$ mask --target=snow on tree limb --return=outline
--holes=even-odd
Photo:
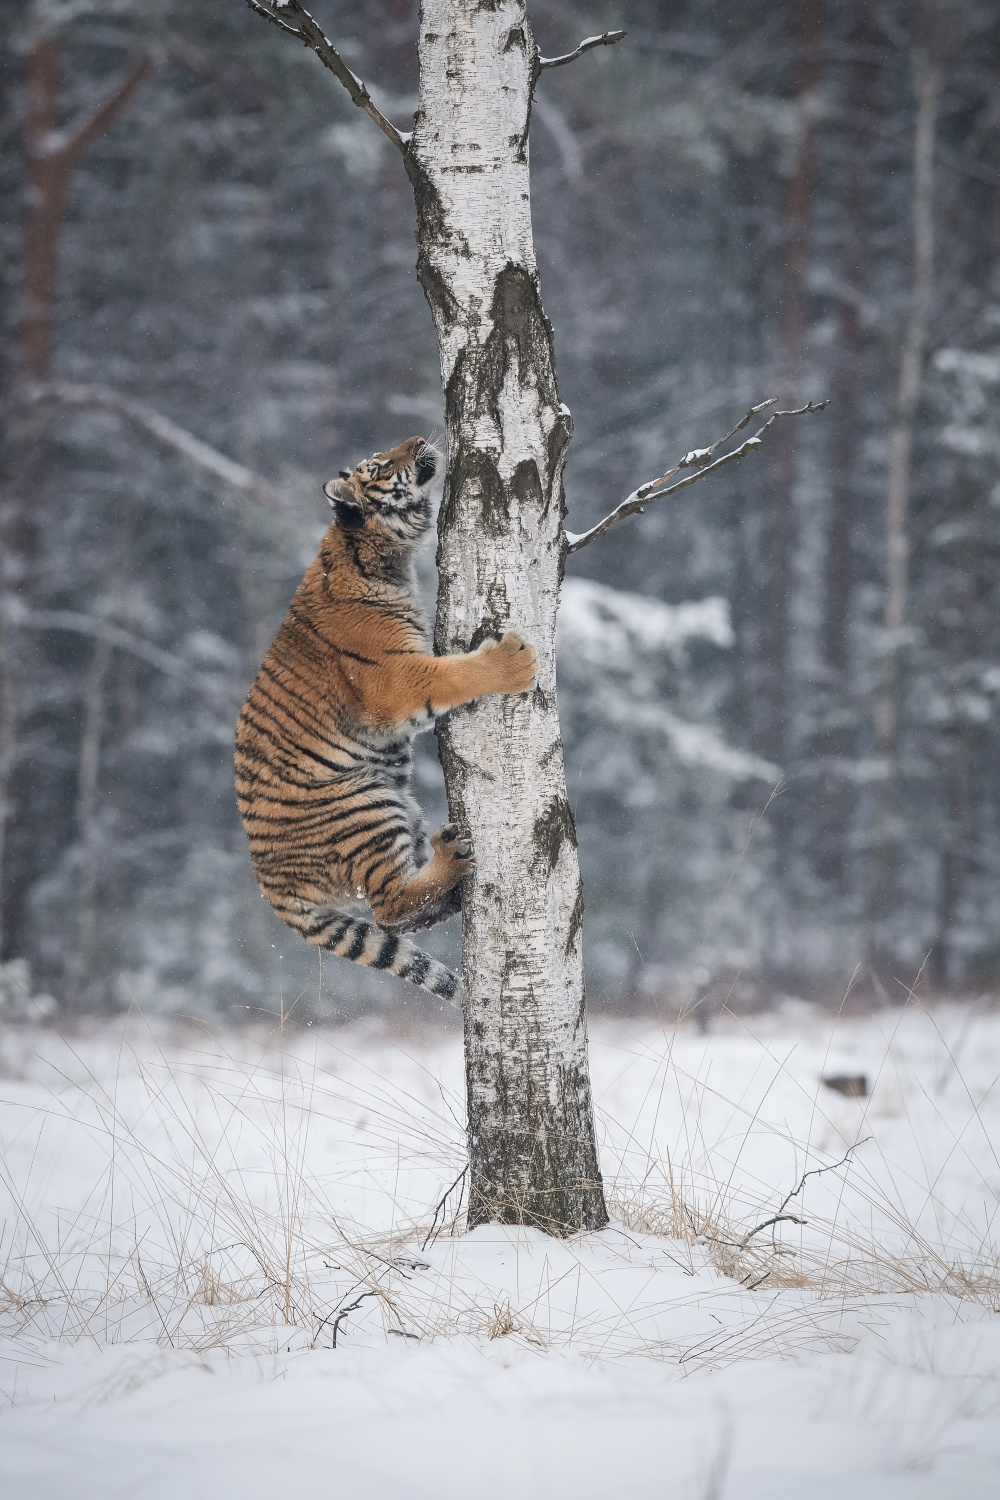
[[[767,431],[780,418],[813,413],[823,410],[828,404],[827,400],[817,403],[810,401],[800,408],[774,412],[758,430],[735,449],[717,459],[713,458],[718,449],[749,424],[753,417],[776,403],[776,398],[769,398],[752,407],[738,423],[709,447],[691,450],[664,474],[637,488],[619,506],[596,525],[583,534],[566,533],[568,543],[567,554],[575,553],[608,531],[614,524],[634,514],[641,514],[649,503],[688,487],[729,464],[745,457],[759,448]],[[693,468],[697,471],[665,489],[660,488],[684,468]]]
[[[597,47],[612,45],[624,39],[627,34],[624,30],[607,31],[600,35],[586,38],[571,52],[551,59],[539,57],[537,65],[539,71],[561,66],[573,62],[585,53]]]
[[[251,9],[311,49],[344,86],[356,106],[364,110],[383,133],[404,154],[409,141],[409,133],[400,133],[379,110],[372,100],[365,85],[346,65],[340,55],[311,15],[298,0],[246,0]],[[277,14],[279,10],[291,15],[299,24],[293,25]]]
[[[203,470],[222,480],[264,508],[280,514],[287,514],[287,507],[279,491],[266,479],[225,455],[155,409],[124,395],[110,387],[61,381],[52,381],[29,388],[28,399],[37,402],[51,402],[62,406],[105,409],[122,416]]]

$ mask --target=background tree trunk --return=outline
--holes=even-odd
[[[818,826],[813,843],[815,872],[846,895],[851,889],[850,832],[855,823],[856,787],[844,769],[857,755],[862,716],[854,699],[851,648],[851,622],[855,583],[855,529],[859,511],[857,496],[864,469],[857,435],[864,427],[863,362],[868,341],[861,308],[868,291],[873,132],[879,34],[866,0],[856,0],[850,37],[851,56],[847,92],[847,177],[841,213],[844,232],[842,271],[844,290],[839,313],[839,333],[831,396],[836,419],[830,427],[832,466],[823,578],[823,660],[827,709],[821,731],[813,738],[813,751],[823,758],[826,769],[818,776],[814,812]]]
[[[59,40],[40,4],[29,9],[28,27],[31,40],[25,61],[26,109],[24,124],[28,197],[23,233],[23,273],[17,342],[18,374],[27,390],[48,378],[51,368],[60,239],[74,170],[87,147],[100,135],[141,86],[153,67],[148,57],[139,59],[114,89],[80,119],[60,129],[61,79]],[[4,506],[0,590],[29,600],[33,592],[38,563],[42,484],[46,460],[46,410],[41,404],[14,407],[10,444],[13,456],[9,493]],[[0,922],[9,905],[3,898],[7,823],[12,812],[13,788],[17,773],[19,731],[24,710],[19,689],[21,643],[9,620],[4,599],[0,596]],[[0,926],[0,952],[4,943]]]
[[[766,758],[784,766],[790,752],[788,697],[792,591],[796,534],[795,487],[799,469],[800,434],[795,423],[778,424],[768,456],[768,491],[761,515],[757,580],[759,599],[759,690],[756,700],[755,750]],[[809,108],[820,79],[818,48],[823,26],[823,0],[802,0],[797,20],[795,90],[800,112],[800,136],[795,166],[787,182],[783,205],[783,254],[779,343],[775,363],[775,390],[783,405],[796,406],[801,401],[808,305],[807,277],[815,184],[815,141]]]
[[[555,624],[564,555],[562,471],[572,421],[557,395],[551,327],[542,309],[532,236],[527,141],[537,56],[523,0],[471,7],[458,0],[423,0],[420,28],[420,104],[406,160],[418,207],[419,277],[434,316],[446,396],[449,466],[439,526],[439,589],[435,644],[439,652],[464,651],[513,627],[539,651],[538,688],[528,697],[487,699],[452,713],[440,728],[439,739],[452,817],[472,833],[478,867],[465,892],[463,960],[470,1167],[469,1226],[490,1220],[533,1225],[558,1235],[607,1223],[595,1141],[588,1064],[581,940],[583,905],[574,823],[566,792],[555,692]]]
[[[916,101],[913,154],[912,221],[913,243],[913,277],[910,311],[900,358],[895,413],[889,436],[889,463],[885,515],[885,577],[883,623],[884,634],[874,709],[874,749],[886,768],[876,800],[874,857],[868,899],[869,955],[875,962],[879,945],[876,928],[890,898],[897,860],[896,806],[898,801],[901,680],[901,652],[907,616],[910,548],[908,535],[914,420],[920,393],[934,273],[934,152],[942,73],[930,53],[919,46],[913,52],[913,72]]]

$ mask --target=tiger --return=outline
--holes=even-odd
[[[468,831],[448,823],[427,839],[421,812],[410,791],[413,738],[448,710],[487,695],[528,693],[535,686],[537,652],[515,631],[487,640],[471,653],[432,655],[416,580],[414,558],[432,523],[431,488],[441,456],[428,440],[413,436],[387,452],[378,452],[322,487],[334,514],[240,711],[235,738],[235,780],[239,809],[249,841],[251,862],[262,893],[285,923],[312,944],[361,965],[388,972],[454,1004],[458,976],[401,935],[431,926],[460,910],[462,883],[475,867]],[[358,901],[370,908],[373,922],[348,908]]]

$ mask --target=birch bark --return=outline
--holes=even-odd
[[[417,205],[418,275],[433,313],[445,390],[450,462],[439,524],[439,589],[435,644],[438,652],[465,651],[513,627],[539,651],[538,687],[529,697],[488,699],[451,713],[438,732],[452,818],[472,833],[478,867],[463,896],[463,963],[470,1169],[469,1225],[490,1220],[533,1225],[558,1235],[607,1223],[596,1149],[589,1078],[581,940],[583,902],[573,818],[567,797],[555,689],[555,625],[565,548],[562,472],[573,424],[557,392],[551,328],[542,309],[532,236],[527,132],[538,58],[523,0],[423,0],[420,23],[420,100],[405,158]]]

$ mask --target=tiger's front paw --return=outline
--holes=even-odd
[[[447,862],[451,867],[451,883],[455,884],[476,869],[471,838],[455,824],[446,824],[431,837],[430,842],[438,858]]]
[[[479,650],[479,655],[488,664],[490,684],[486,692],[501,694],[517,694],[531,690],[535,685],[537,670],[537,654],[534,647],[525,642],[517,632],[507,632],[499,642],[486,642]]]

